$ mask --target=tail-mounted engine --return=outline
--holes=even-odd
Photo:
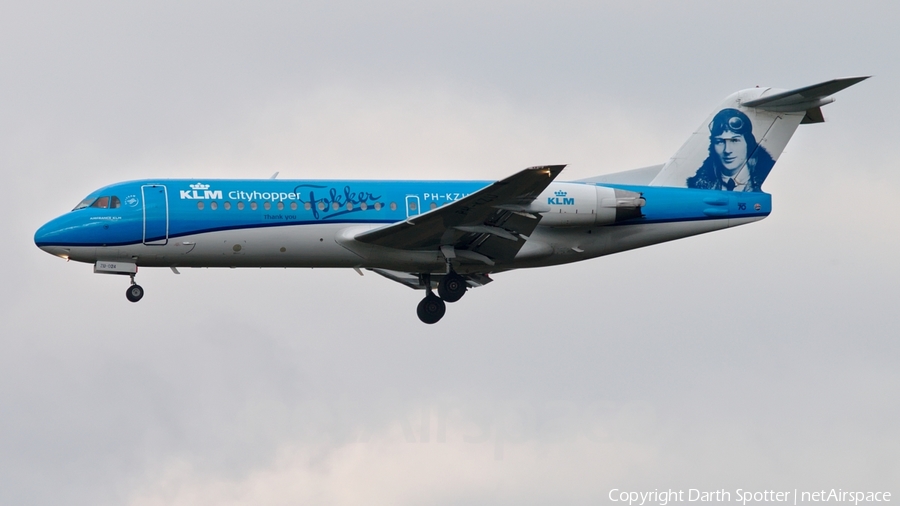
[[[640,193],[620,189],[576,183],[554,183],[549,186],[533,204],[543,206],[541,226],[560,226],[558,227],[606,225],[642,217],[641,208],[645,205],[645,200]]]

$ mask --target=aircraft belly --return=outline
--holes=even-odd
[[[82,262],[107,261],[135,261],[140,267],[296,267],[345,268],[349,267],[378,268],[409,272],[427,272],[442,270],[446,262],[438,251],[401,250],[363,244],[351,239],[361,230],[375,226],[348,226],[344,224],[307,224],[292,226],[242,229],[210,232],[173,238],[165,245],[149,245],[139,244],[111,247],[68,247],[68,259]],[[478,263],[458,266],[461,273],[498,271],[563,264],[611,254],[757,221],[761,216],[735,219],[713,219],[679,222],[590,227],[565,228],[538,226],[512,262],[499,263],[492,267]]]
[[[751,217],[738,219],[701,220],[678,222],[625,225],[572,229],[564,229],[545,227],[538,227],[529,239],[533,244],[533,251],[540,251],[541,255],[527,256],[528,250],[523,249],[524,256],[518,257],[510,266],[504,266],[504,270],[508,269],[534,267],[563,264],[607,255],[700,234],[757,221],[763,217]]]
[[[97,247],[89,246],[85,247],[81,246],[67,246],[59,248],[59,254],[70,260],[79,262],[92,263],[96,260],[96,255]]]
[[[353,267],[360,264],[360,258],[334,242],[335,233],[346,225],[338,224],[316,225],[306,225],[241,229],[210,232],[173,238],[164,246],[133,245],[128,247],[130,256],[138,258],[137,263],[144,266],[225,267]]]

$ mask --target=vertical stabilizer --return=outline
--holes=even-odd
[[[683,187],[732,191],[759,192],[767,176],[798,126],[802,123],[819,122],[823,120],[820,107],[833,101],[829,95],[866,79],[866,76],[834,80],[803,88],[787,91],[768,88],[754,88],[741,91],[729,96],[706,120],[666,164],[652,182],[651,186]]]

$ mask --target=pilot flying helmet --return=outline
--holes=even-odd
[[[733,132],[745,136],[752,136],[752,124],[748,116],[739,110],[731,108],[726,108],[718,112],[710,123],[709,126],[711,137],[717,136],[727,131]]]

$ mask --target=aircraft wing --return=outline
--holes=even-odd
[[[533,201],[557,176],[566,165],[553,165],[528,168],[456,201],[407,220],[356,235],[353,239],[364,243],[398,249],[415,250],[440,250],[445,257],[480,262],[490,265],[512,260],[541,219],[540,212],[547,212],[549,208]]]

